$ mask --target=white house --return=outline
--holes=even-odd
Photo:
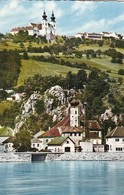
[[[33,138],[31,141],[31,148],[34,148],[38,150],[39,151],[43,149],[43,142],[37,138]]]
[[[81,152],[93,152],[93,144],[94,143],[90,142],[85,141],[87,142],[80,141]]]
[[[102,34],[100,33],[93,33],[95,32],[91,33],[85,32],[83,35],[85,39],[98,40],[102,40]]]
[[[75,152],[75,144],[71,138],[67,137],[59,137],[57,138],[56,138],[52,140],[48,143],[48,150],[50,150],[52,152]]]
[[[12,138],[7,136],[8,137],[0,137],[0,152],[10,152],[14,151],[12,140]],[[1,149],[2,149],[2,150],[1,151]]]
[[[116,127],[116,128],[109,132],[106,136],[106,143],[108,146],[108,152],[124,152],[124,127]]]

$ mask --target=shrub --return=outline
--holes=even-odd
[[[124,75],[124,69],[119,69],[118,74],[123,75]]]

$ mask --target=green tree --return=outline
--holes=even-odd
[[[38,100],[35,105],[36,112],[39,114],[42,114],[45,110],[44,101],[42,100]]]
[[[19,131],[15,136],[15,138],[13,142],[13,147],[17,150],[15,151],[24,152],[32,150],[31,149],[31,136],[30,132],[24,129],[22,129],[21,131],[20,129],[20,133]]]
[[[23,54],[23,59],[28,60],[29,59],[27,51],[25,50]]]

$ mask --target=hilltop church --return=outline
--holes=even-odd
[[[32,35],[31,36],[35,35],[40,36],[38,35],[45,36],[47,37],[45,38],[49,41],[50,39],[51,41],[55,39],[56,25],[56,19],[54,15],[54,12],[52,12],[50,19],[50,23],[47,19],[47,16],[45,11],[44,10],[42,17],[42,23],[30,23],[30,25],[23,27],[18,27],[14,28],[9,32],[13,35],[14,35],[20,31],[20,30],[27,31],[28,31],[28,35]]]

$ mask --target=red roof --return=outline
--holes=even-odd
[[[11,31],[11,32],[23,30],[23,31],[26,30],[33,30],[33,27],[31,26],[27,26],[25,27],[21,27],[13,28]]]
[[[124,135],[124,127],[116,127],[116,128],[109,132],[106,136],[106,138],[111,138],[122,137],[123,139]]]
[[[82,133],[82,131],[83,129],[79,127],[62,127],[62,133]]]
[[[58,127],[63,126],[68,126],[69,128],[70,124],[70,116],[68,116],[66,117],[59,122],[56,126]]]
[[[70,127],[70,118],[71,117],[67,116],[56,125],[50,129],[48,130],[38,138],[45,137],[60,137],[62,133],[82,133],[82,130],[84,130],[80,127]],[[101,130],[101,128],[99,124],[96,120],[88,120],[87,123],[88,124],[88,128],[92,131],[92,130],[99,131]],[[95,134],[94,136],[96,136]]]
[[[39,30],[43,29],[42,28],[42,24],[41,23],[39,24],[33,23],[32,22],[30,26],[21,27],[13,28],[11,31],[11,32],[23,30],[23,31],[28,30],[33,30],[36,26],[38,29]]]
[[[50,129],[45,132],[46,133],[42,134],[39,138],[44,137],[57,137],[61,136],[61,132],[59,131],[58,127],[65,127],[63,126],[69,127],[70,125],[70,119],[68,115],[67,117],[66,117],[62,120],[56,125]]]
[[[54,127],[49,130],[45,132],[45,133],[38,137],[38,138],[47,137],[60,137],[61,135],[59,131],[56,127]]]
[[[88,120],[87,122],[87,126],[91,131],[93,130],[97,131],[95,130],[101,131],[102,128],[100,126],[97,120]]]

